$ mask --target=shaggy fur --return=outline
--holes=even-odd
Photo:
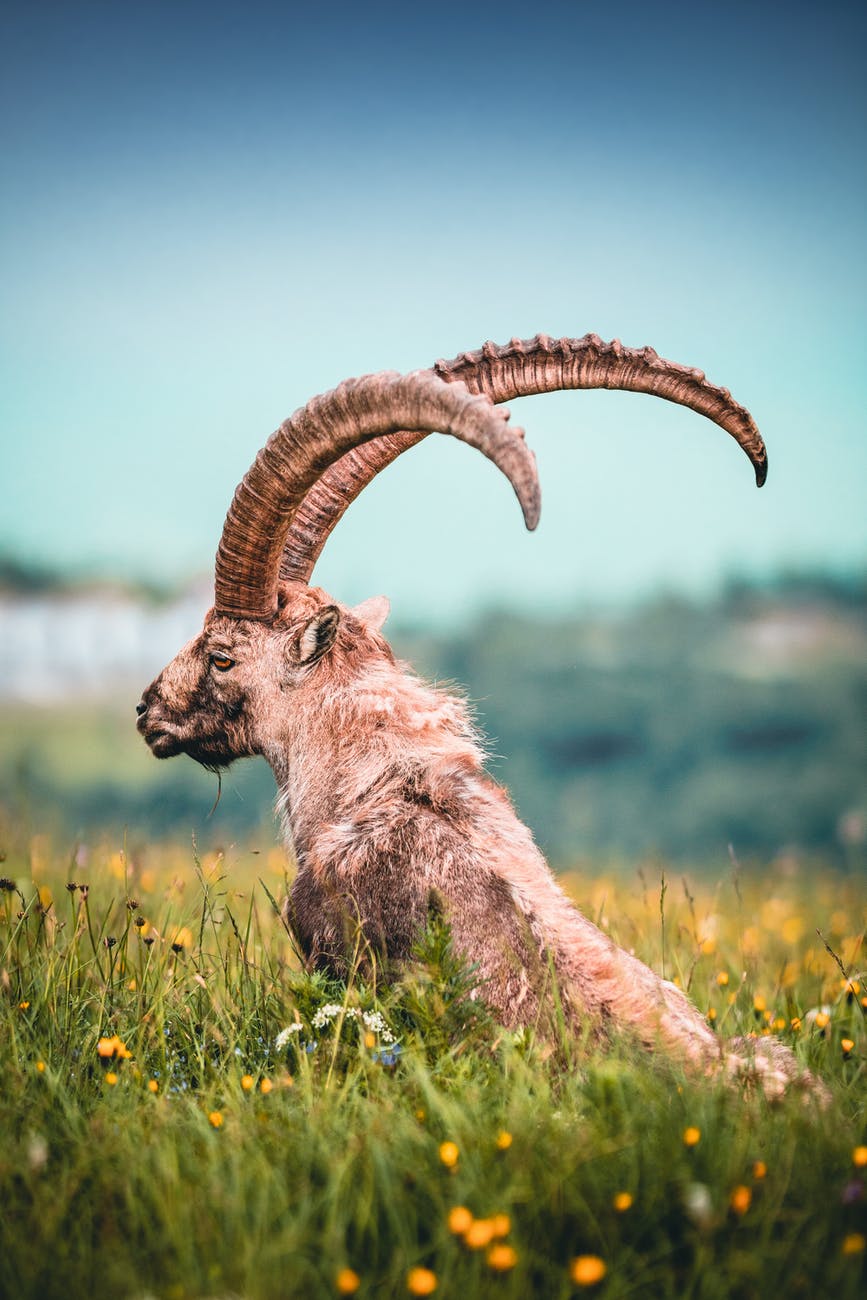
[[[143,695],[138,726],[157,757],[185,752],[210,767],[225,766],[239,756],[261,754],[275,771],[283,830],[299,864],[285,914],[312,967],[344,972],[361,942],[365,959],[390,968],[406,961],[433,903],[444,908],[457,948],[478,970],[478,990],[507,1027],[544,1023],[553,1008],[552,980],[569,1021],[600,1033],[626,1029],[648,1046],[705,1071],[718,1067],[723,1048],[686,995],[612,942],[567,900],[503,790],[484,772],[484,753],[463,701],[420,680],[396,658],[379,632],[389,606],[381,597],[349,611],[315,588],[290,582],[281,586],[279,611],[271,623],[208,615],[202,634],[182,650]],[[756,1072],[771,1095],[800,1075],[794,1059],[784,1046],[743,1043],[728,1057],[728,1070]]]

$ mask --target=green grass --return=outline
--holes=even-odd
[[[439,1296],[847,1297],[863,1287],[865,1201],[852,1151],[865,1141],[865,1029],[859,943],[864,921],[857,882],[824,874],[772,870],[719,887],[608,880],[568,882],[587,910],[645,958],[679,978],[724,1033],[762,1031],[772,1024],[832,1090],[825,1111],[795,1095],[778,1104],[693,1078],[621,1041],[604,1053],[584,1042],[505,1033],[467,993],[470,977],[452,955],[447,929],[435,922],[421,945],[415,968],[395,986],[333,985],[303,973],[270,902],[283,889],[279,854],[198,860],[188,850],[151,846],[146,860],[92,849],[88,873],[38,842],[0,867],[16,887],[0,896],[0,1296],[318,1297],[336,1295],[339,1269],[357,1272],[360,1296],[404,1296],[412,1268],[433,1270]],[[506,1271],[492,1269],[489,1248],[472,1249],[448,1227],[449,1210],[466,1205],[477,1221],[508,1215]],[[571,1263],[581,1254],[600,1258],[606,1276],[586,1289],[570,1279]],[[361,1029],[360,1014],[377,1010],[399,1043]],[[130,1055],[100,1055],[99,1041],[116,1037]],[[275,1037],[294,1022],[302,1026],[279,1051]],[[814,929],[818,926],[845,968],[850,986]],[[442,1162],[443,1142],[457,1144],[457,1164]],[[682,1140],[690,1125],[701,1131],[693,1147]],[[613,1200],[625,1191],[633,1204],[618,1211]],[[828,1023],[806,1017],[827,1005]]]

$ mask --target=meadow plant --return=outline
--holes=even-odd
[[[564,881],[604,930],[683,985],[721,1034],[777,1034],[829,1085],[833,1103],[824,1110],[797,1094],[777,1101],[692,1079],[624,1039],[601,1051],[572,1032],[505,1031],[471,991],[475,975],[454,953],[447,924],[435,914],[403,978],[388,985],[362,981],[355,969],[344,984],[304,971],[277,911],[283,859],[236,850],[202,856],[182,847],[90,851],[88,872],[44,845],[10,854],[0,884],[0,1296],[74,1296],[98,1288],[129,1297],[309,1297],[343,1295],[660,1296],[858,1295],[865,1265],[865,1014],[867,1010],[858,881],[783,861],[715,883],[637,878],[604,871]]]

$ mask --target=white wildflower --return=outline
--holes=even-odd
[[[335,1020],[341,1017],[348,1021],[355,1021],[367,1031],[376,1034],[384,1045],[389,1045],[395,1042],[395,1037],[380,1011],[364,1012],[354,1007],[347,1007],[334,1003],[328,1003],[319,1008],[312,1018],[311,1023],[314,1030],[322,1030]]]
[[[314,1015],[311,1024],[316,1029],[322,1029],[341,1014],[344,1008],[339,1004],[325,1004]]]
[[[378,1010],[374,1012],[365,1012],[363,1015],[363,1020],[365,1027],[368,1031],[378,1035],[384,1044],[390,1044],[395,1041],[394,1035],[389,1028],[383,1016]]]
[[[683,1194],[684,1208],[688,1216],[699,1227],[704,1229],[710,1227],[714,1220],[714,1209],[710,1189],[704,1183],[694,1182],[687,1185]]]
[[[37,1173],[43,1170],[48,1160],[49,1150],[47,1140],[40,1134],[32,1134],[29,1139],[27,1150],[27,1160],[32,1171]]]
[[[279,1050],[284,1049],[289,1043],[293,1035],[302,1032],[303,1026],[300,1021],[296,1021],[291,1024],[280,1031],[276,1037],[275,1042],[275,1047]]]

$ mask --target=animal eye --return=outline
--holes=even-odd
[[[226,655],[212,654],[210,657],[210,663],[217,671],[226,672],[234,666],[236,661]]]

